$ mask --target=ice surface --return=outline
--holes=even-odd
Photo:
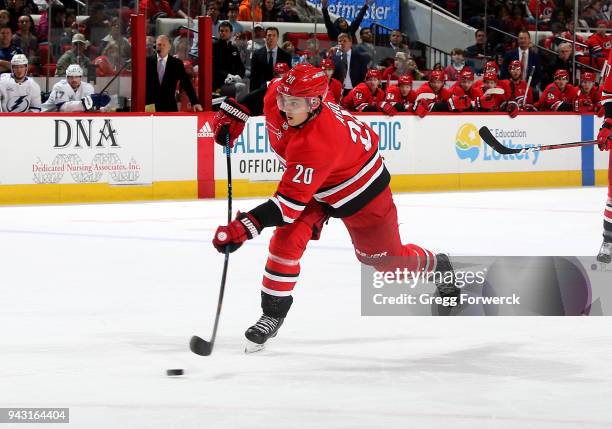
[[[192,334],[210,337],[223,258],[209,243],[215,226],[225,220],[225,201],[184,202],[0,208],[0,255],[2,263],[0,291],[0,406],[71,407],[71,428],[496,428],[612,428],[612,324],[610,318],[506,318],[360,317],[359,268],[341,221],[332,220],[304,257],[294,307],[280,332],[263,353],[243,355],[243,331],[259,317],[259,288],[270,230],[231,256],[227,289],[216,349],[211,357],[195,357],[187,348]],[[456,254],[555,255],[594,255],[599,248],[606,191],[602,188],[555,190],[396,195],[403,240]],[[248,210],[261,200],[237,200],[234,209]],[[185,377],[167,378],[166,368],[185,368]]]

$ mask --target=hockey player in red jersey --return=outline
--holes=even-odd
[[[572,85],[568,83],[569,79],[569,74],[567,70],[559,69],[554,73],[554,82],[548,85],[542,93],[540,99],[536,104],[537,110],[546,111],[553,111],[566,112],[574,110],[574,102],[576,94],[576,88]]]
[[[474,107],[479,111],[485,111],[490,112],[499,111],[501,107],[507,100],[507,96],[505,91],[502,87],[498,86],[498,78],[496,72],[486,72],[483,76],[482,83],[481,94],[474,99]]]
[[[404,256],[404,268],[415,271],[452,273],[452,267],[447,255],[439,255],[414,244],[402,245],[399,234],[397,213],[389,186],[390,176],[378,151],[378,137],[371,128],[334,103],[324,101],[328,86],[326,72],[308,64],[298,64],[281,80],[271,82],[265,97],[264,110],[271,146],[286,168],[274,194],[268,201],[247,212],[239,213],[229,225],[218,227],[213,240],[214,247],[221,252],[237,250],[245,241],[257,237],[264,227],[276,227],[270,242],[261,295],[262,317],[244,333],[254,350],[276,334],[292,304],[292,292],[300,274],[300,261],[309,240],[318,238],[324,223],[329,216],[340,218],[349,232],[358,261],[385,270],[397,263],[388,259],[393,256]],[[248,118],[248,109],[232,99],[222,105],[213,122],[215,139],[218,143],[233,142],[239,137]],[[453,284],[441,283],[437,286],[441,294],[456,295],[458,290]]]
[[[612,76],[609,65],[604,72],[604,81],[602,89],[601,102],[604,108],[605,114],[605,118],[597,137],[598,145],[600,150],[610,151],[612,148]],[[604,213],[604,230],[603,235],[604,237],[602,246],[597,257],[598,261],[604,263],[609,264],[612,260],[612,152],[610,152],[608,178],[608,197]],[[608,58],[608,65],[612,60],[612,53]]]
[[[483,69],[483,77],[485,75],[484,74],[494,72],[498,77],[499,75],[499,66],[497,62],[495,61],[487,61]],[[481,89],[483,84],[483,80],[479,80],[474,83],[474,89]]]
[[[500,86],[502,86],[506,92],[507,99],[507,103],[502,107],[512,118],[516,117],[519,111],[528,110],[534,110],[533,101],[533,92],[531,89],[527,92],[527,82],[522,79],[522,65],[520,61],[514,60],[509,65],[508,70],[510,75],[510,79],[500,81]],[[527,96],[525,101],[525,95]]]
[[[469,111],[473,110],[473,104],[475,99],[483,93],[474,87],[474,73],[469,67],[465,67],[459,74],[459,79],[450,89],[451,95],[448,101],[449,110],[457,112]]]
[[[426,116],[428,112],[435,111],[448,111],[447,102],[451,95],[450,90],[444,87],[445,81],[445,73],[441,70],[433,70],[430,74],[429,81],[421,85],[415,93],[415,97],[414,110],[421,119]]]
[[[595,85],[595,74],[591,72],[583,72],[580,77],[580,86],[577,92],[574,102],[574,111],[579,113],[600,112],[603,114],[603,109],[600,103],[600,91]]]
[[[328,100],[333,102],[337,104],[340,104],[342,97],[342,83],[338,80],[332,77],[335,69],[335,65],[331,59],[323,59],[320,65],[326,72],[328,76],[329,80],[329,90],[327,96]]]
[[[350,111],[353,112],[376,112],[381,110],[380,108],[385,96],[383,91],[380,87],[381,79],[381,75],[380,71],[371,68],[367,73],[364,81],[353,88],[342,100],[342,105]],[[392,113],[396,112],[388,112]]]
[[[413,80],[411,76],[407,75],[401,75],[398,79],[398,85],[390,85],[387,89],[385,96],[385,101],[392,104],[395,109],[400,112],[412,111],[414,102],[416,97],[415,92],[412,88]]]
[[[278,62],[274,65],[273,70],[274,78],[282,78],[290,69],[290,68],[286,63],[280,62]]]

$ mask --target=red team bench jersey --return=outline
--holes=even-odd
[[[402,96],[399,86],[395,85],[390,85],[387,89],[385,96],[385,101],[393,103],[400,103],[405,105],[411,108],[416,98],[416,94],[414,90],[410,90],[410,91],[406,97]]]
[[[324,101],[321,111],[316,120],[307,123],[300,129],[289,127],[276,102],[277,86],[281,82],[277,80],[271,83],[264,99],[264,112],[271,146],[286,168],[272,200],[280,210],[285,223],[291,223],[298,218],[306,206],[313,198],[325,207],[331,216],[344,217],[353,214],[363,207],[386,188],[390,181],[390,176],[378,152],[378,137],[371,128],[335,103]]]
[[[525,95],[527,88],[527,81],[522,80],[515,82],[510,79],[499,81],[501,87],[502,84],[506,92],[508,102],[509,101],[514,101],[518,103],[523,103],[523,99]],[[531,89],[527,94],[527,99],[524,103],[529,105],[533,104],[533,92]]]

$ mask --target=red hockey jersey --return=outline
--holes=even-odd
[[[449,98],[451,94],[449,89],[443,86],[440,91],[436,94],[429,84],[429,82],[424,82],[415,92],[415,101],[418,102],[421,98],[422,94],[433,94],[435,97],[430,101],[434,103],[442,102],[446,102]]]
[[[384,92],[378,87],[373,95],[364,81],[353,88],[342,100],[342,105],[351,111],[362,111],[366,106],[371,105],[378,106],[384,99]]]
[[[507,79],[499,82],[502,87],[506,90],[507,100],[510,101],[514,101],[522,105],[523,103],[523,99],[525,95],[527,87],[527,82],[524,80],[520,80],[516,82],[511,79]],[[533,91],[531,88],[527,94],[527,99],[525,104],[532,105],[533,103]]]
[[[590,112],[595,112],[600,106],[601,96],[600,92],[596,86],[593,86],[590,92],[586,93],[581,88],[577,89],[575,100],[576,104],[575,109],[576,111],[581,113]]]
[[[393,103],[400,103],[405,105],[407,109],[413,108],[412,107],[416,97],[415,91],[411,90],[405,98],[401,93],[400,88],[396,85],[390,85],[387,89],[385,96],[385,101]]]
[[[337,104],[341,102],[342,97],[342,93],[343,87],[339,80],[332,78],[329,83],[329,87],[326,101],[331,101]]]
[[[455,96],[459,97],[466,96],[472,101],[478,96],[481,95],[481,91],[473,85],[470,88],[467,92],[462,88],[459,81],[458,81],[450,88],[451,96]]]
[[[540,100],[535,105],[539,110],[548,111],[557,111],[562,103],[573,103],[577,92],[576,88],[572,84],[567,84],[564,91],[561,91],[557,85],[553,82],[547,86],[540,96]]]
[[[507,92],[503,84],[498,84],[495,88],[487,89],[482,85],[478,88],[474,90],[477,95],[474,100],[474,107],[479,111],[500,111],[502,107],[507,101]]]
[[[553,13],[556,8],[556,3],[552,0],[530,0],[528,7],[530,12],[533,17],[539,20],[551,20]]]
[[[611,64],[612,58],[612,51],[607,58],[607,63],[606,67],[602,70],[603,80],[603,84],[601,87],[601,104],[603,105],[607,103],[612,102],[612,73],[610,73]]]
[[[594,32],[587,40],[587,44],[595,57],[599,54],[604,57],[608,56],[612,47],[612,36],[606,34],[602,35]]]
[[[286,168],[272,200],[281,211],[284,222],[291,223],[298,218],[306,206],[313,198],[327,208],[331,216],[344,217],[353,214],[363,207],[387,187],[390,180],[390,176],[378,152],[378,137],[371,128],[335,103],[325,101],[318,116],[298,129],[289,126],[278,108],[276,100],[276,87],[279,82],[272,82],[264,99],[264,112],[271,146]]]

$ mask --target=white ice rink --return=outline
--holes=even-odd
[[[223,257],[209,244],[214,228],[226,219],[225,201],[28,207],[0,207],[0,339],[0,407],[70,407],[70,428],[336,428],[551,429],[612,427],[612,322],[610,318],[360,317],[360,269],[341,221],[332,220],[305,256],[292,310],[280,332],[262,354],[242,354],[243,331],[259,317],[259,288],[270,232],[244,246],[230,257],[229,278],[216,349],[210,358],[191,355],[187,344],[193,333],[208,338],[212,329]],[[605,189],[584,189],[396,195],[403,239],[452,254],[535,255],[594,255],[600,247]],[[185,377],[167,378],[166,368],[185,368]],[[234,209],[250,209],[259,201],[235,200]],[[33,425],[0,425],[24,429]]]

